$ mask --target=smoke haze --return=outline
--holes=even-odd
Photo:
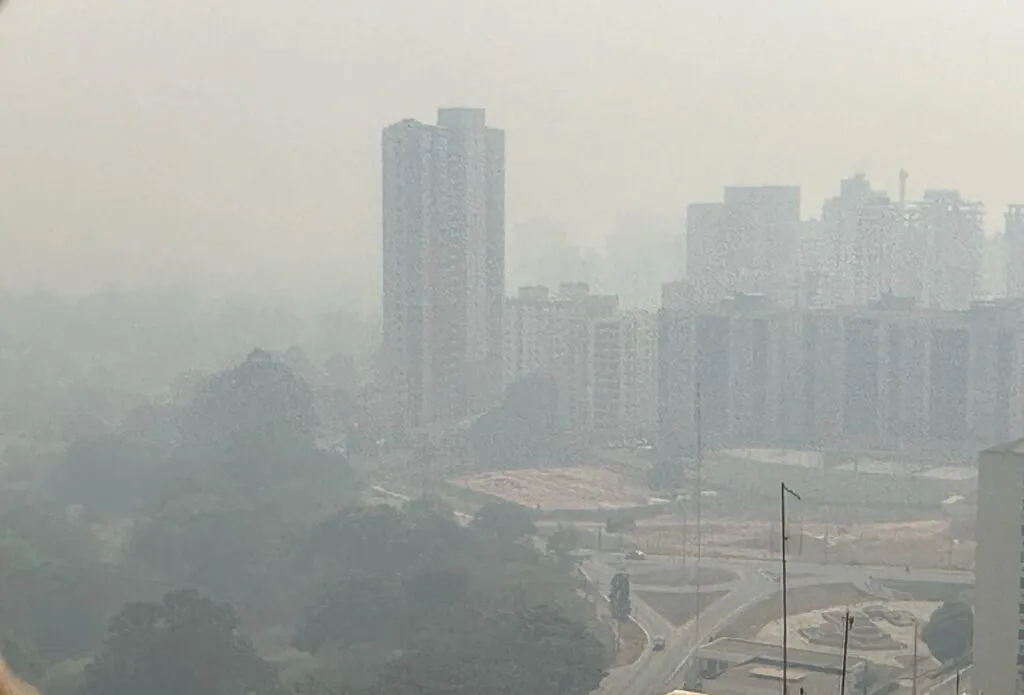
[[[446,0],[435,2],[213,2],[188,10],[154,0],[104,4],[35,0],[11,4],[0,27],[0,191],[0,256],[6,284],[80,290],[104,285],[191,281],[214,287],[344,292],[367,307],[377,305],[379,282],[379,133],[382,125],[412,114],[428,120],[436,104],[482,105],[509,134],[508,228],[537,215],[563,215],[581,242],[600,246],[616,211],[635,209],[681,211],[687,202],[710,199],[725,185],[776,182],[804,185],[805,214],[815,212],[840,177],[861,169],[882,187],[894,191],[899,168],[911,170],[911,198],[928,187],[952,186],[1000,211],[1015,196],[1017,153],[1024,145],[1015,117],[1024,110],[1024,92],[1005,88],[1024,56],[1018,28],[1024,25],[1024,5],[995,0],[955,3],[871,0],[856,3],[738,0],[716,2],[537,0],[500,4]]]

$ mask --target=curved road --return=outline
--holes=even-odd
[[[581,567],[585,577],[606,594],[612,577],[619,571],[632,571],[632,601],[635,619],[650,637],[663,636],[667,644],[662,652],[654,652],[649,646],[634,664],[613,670],[596,692],[600,695],[659,695],[681,685],[685,671],[701,643],[709,641],[748,608],[779,590],[780,569],[779,560],[701,558],[701,567],[727,570],[737,575],[736,579],[702,587],[709,590],[730,592],[702,611],[699,640],[695,633],[696,621],[692,619],[682,626],[675,626],[636,596],[635,591],[652,590],[675,593],[692,593],[695,588],[644,584],[643,575],[657,569],[680,566],[678,558],[626,562],[620,554],[593,554]],[[831,584],[849,583],[870,594],[880,594],[874,580],[901,580],[949,583],[973,583],[973,572],[937,570],[908,570],[898,567],[825,565],[788,561],[789,589]]]

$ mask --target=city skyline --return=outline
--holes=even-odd
[[[458,23],[436,25],[436,11],[405,0],[376,5],[312,1],[298,14],[266,1],[212,6],[198,21],[155,2],[69,8],[56,0],[10,3],[0,27],[0,96],[4,162],[0,183],[8,199],[0,216],[0,264],[6,284],[87,291],[103,285],[190,282],[214,289],[262,287],[296,292],[346,292],[354,304],[377,305],[379,128],[403,116],[429,117],[428,104],[481,105],[511,133],[508,192],[509,228],[536,217],[561,217],[575,243],[599,248],[621,210],[678,215],[688,203],[711,199],[724,185],[800,184],[807,214],[834,194],[836,180],[860,170],[891,195],[901,167],[910,171],[910,198],[929,188],[953,186],[997,212],[1020,199],[1014,153],[1024,148],[1015,115],[1024,110],[1019,91],[1005,88],[1024,56],[1017,34],[1024,8],[995,0],[980,0],[967,7],[914,1],[808,4],[804,2],[646,3],[518,3],[512,6],[458,4]],[[1002,226],[997,214],[989,214],[987,231]]]

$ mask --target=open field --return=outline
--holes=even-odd
[[[793,522],[790,526],[791,548],[795,558],[804,561],[842,564],[903,565],[940,568],[969,569],[973,567],[975,542],[953,538],[958,534],[947,518],[918,521],[832,525]],[[702,548],[705,555],[771,558],[778,556],[779,523],[767,521],[717,519],[702,523]],[[693,527],[684,527],[682,519],[661,517],[639,522],[636,529],[619,537],[607,534],[602,542],[606,549],[636,547],[648,553],[669,555],[694,554],[696,549]]]
[[[611,510],[645,505],[649,497],[648,491],[630,481],[620,473],[599,468],[576,467],[549,469],[528,469],[492,472],[458,478],[452,481],[455,485],[494,496],[529,507],[547,510],[583,510],[606,509]]]

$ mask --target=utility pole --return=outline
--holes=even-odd
[[[956,695],[961,695],[960,687],[960,683],[961,671],[958,669],[956,673],[955,683]]]
[[[919,632],[917,619],[915,617],[914,622],[913,666],[912,673],[912,695],[917,695],[918,667],[918,642]]]
[[[844,630],[843,649],[840,691],[840,695],[846,695],[847,658],[848,654],[848,643],[850,630],[855,619],[850,615],[850,611],[847,609],[844,620]]]
[[[788,639],[787,570],[786,556],[788,536],[786,522],[786,499],[788,494],[800,501],[801,497],[782,482],[780,486],[781,528],[781,561],[782,601],[782,627],[783,679],[783,695],[788,695]]]
[[[700,582],[702,543],[701,522],[702,490],[702,471],[703,455],[701,387],[699,380],[695,386],[696,469],[696,498],[695,539],[696,543],[695,552],[695,567],[694,571],[696,603],[695,626],[695,641],[697,646],[701,644],[700,617],[702,609],[701,603]]]

